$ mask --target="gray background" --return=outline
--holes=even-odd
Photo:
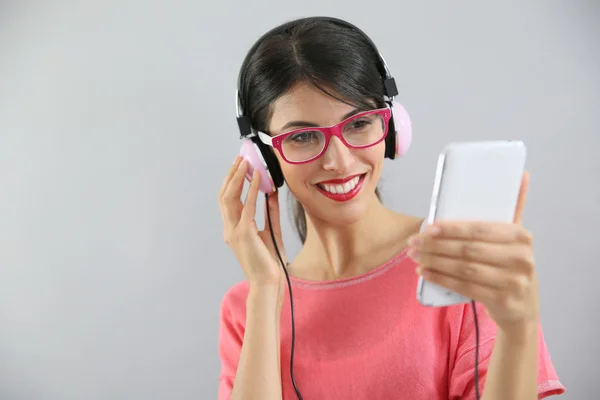
[[[219,306],[225,291],[244,276],[225,243],[215,194],[240,145],[234,115],[234,91],[238,68],[247,49],[261,33],[287,19],[320,13],[348,19],[370,33],[395,73],[403,102],[412,116],[416,136],[412,150],[403,160],[387,163],[381,183],[385,202],[395,209],[425,216],[431,191],[437,153],[450,140],[521,138],[528,144],[531,187],[525,222],[535,235],[541,288],[542,322],[555,366],[568,391],[564,399],[590,399],[597,390],[596,370],[600,324],[597,248],[600,219],[600,112],[600,7],[597,1],[458,2],[434,1],[295,1],[162,1],[0,2],[0,400],[215,399],[219,369],[217,338]],[[288,218],[283,216],[287,251],[293,256],[300,247]]]

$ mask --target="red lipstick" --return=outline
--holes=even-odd
[[[355,178],[355,177],[363,175],[364,174],[356,174],[345,178],[328,180],[324,181],[318,182],[318,184],[343,184]]]
[[[354,175],[346,178],[340,179],[334,179],[320,182],[316,186],[318,191],[330,199],[335,201],[342,202],[348,201],[355,197],[360,191],[365,178],[366,174],[360,175]],[[324,189],[323,184],[332,185],[341,185],[347,183],[358,176],[360,177],[357,183],[353,189],[346,193],[332,193]]]

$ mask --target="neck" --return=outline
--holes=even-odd
[[[363,216],[352,224],[340,226],[334,226],[316,218],[306,215],[307,227],[307,234],[305,243],[297,258],[298,264],[305,266],[299,274],[310,279],[326,280],[351,276],[362,273],[384,262],[399,251],[405,245],[399,238],[404,236],[410,217],[397,214],[385,207],[374,194],[372,200]]]

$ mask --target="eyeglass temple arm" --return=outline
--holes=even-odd
[[[274,146],[273,145],[272,137],[265,133],[260,131],[258,131],[257,134],[259,139],[265,144],[270,146]]]

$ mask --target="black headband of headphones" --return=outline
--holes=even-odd
[[[237,121],[242,137],[248,136],[252,134],[252,130],[250,117],[246,115],[242,102],[241,89],[242,91],[247,66],[252,56],[264,40],[270,37],[281,34],[296,26],[303,21],[322,21],[334,23],[351,30],[358,32],[372,48],[378,58],[377,66],[383,79],[385,94],[391,101],[398,94],[398,90],[394,79],[391,75],[386,63],[373,41],[361,29],[346,21],[332,17],[311,17],[307,18],[303,18],[291,21],[272,29],[259,38],[250,49],[245,58],[240,69],[238,77],[236,96]]]

